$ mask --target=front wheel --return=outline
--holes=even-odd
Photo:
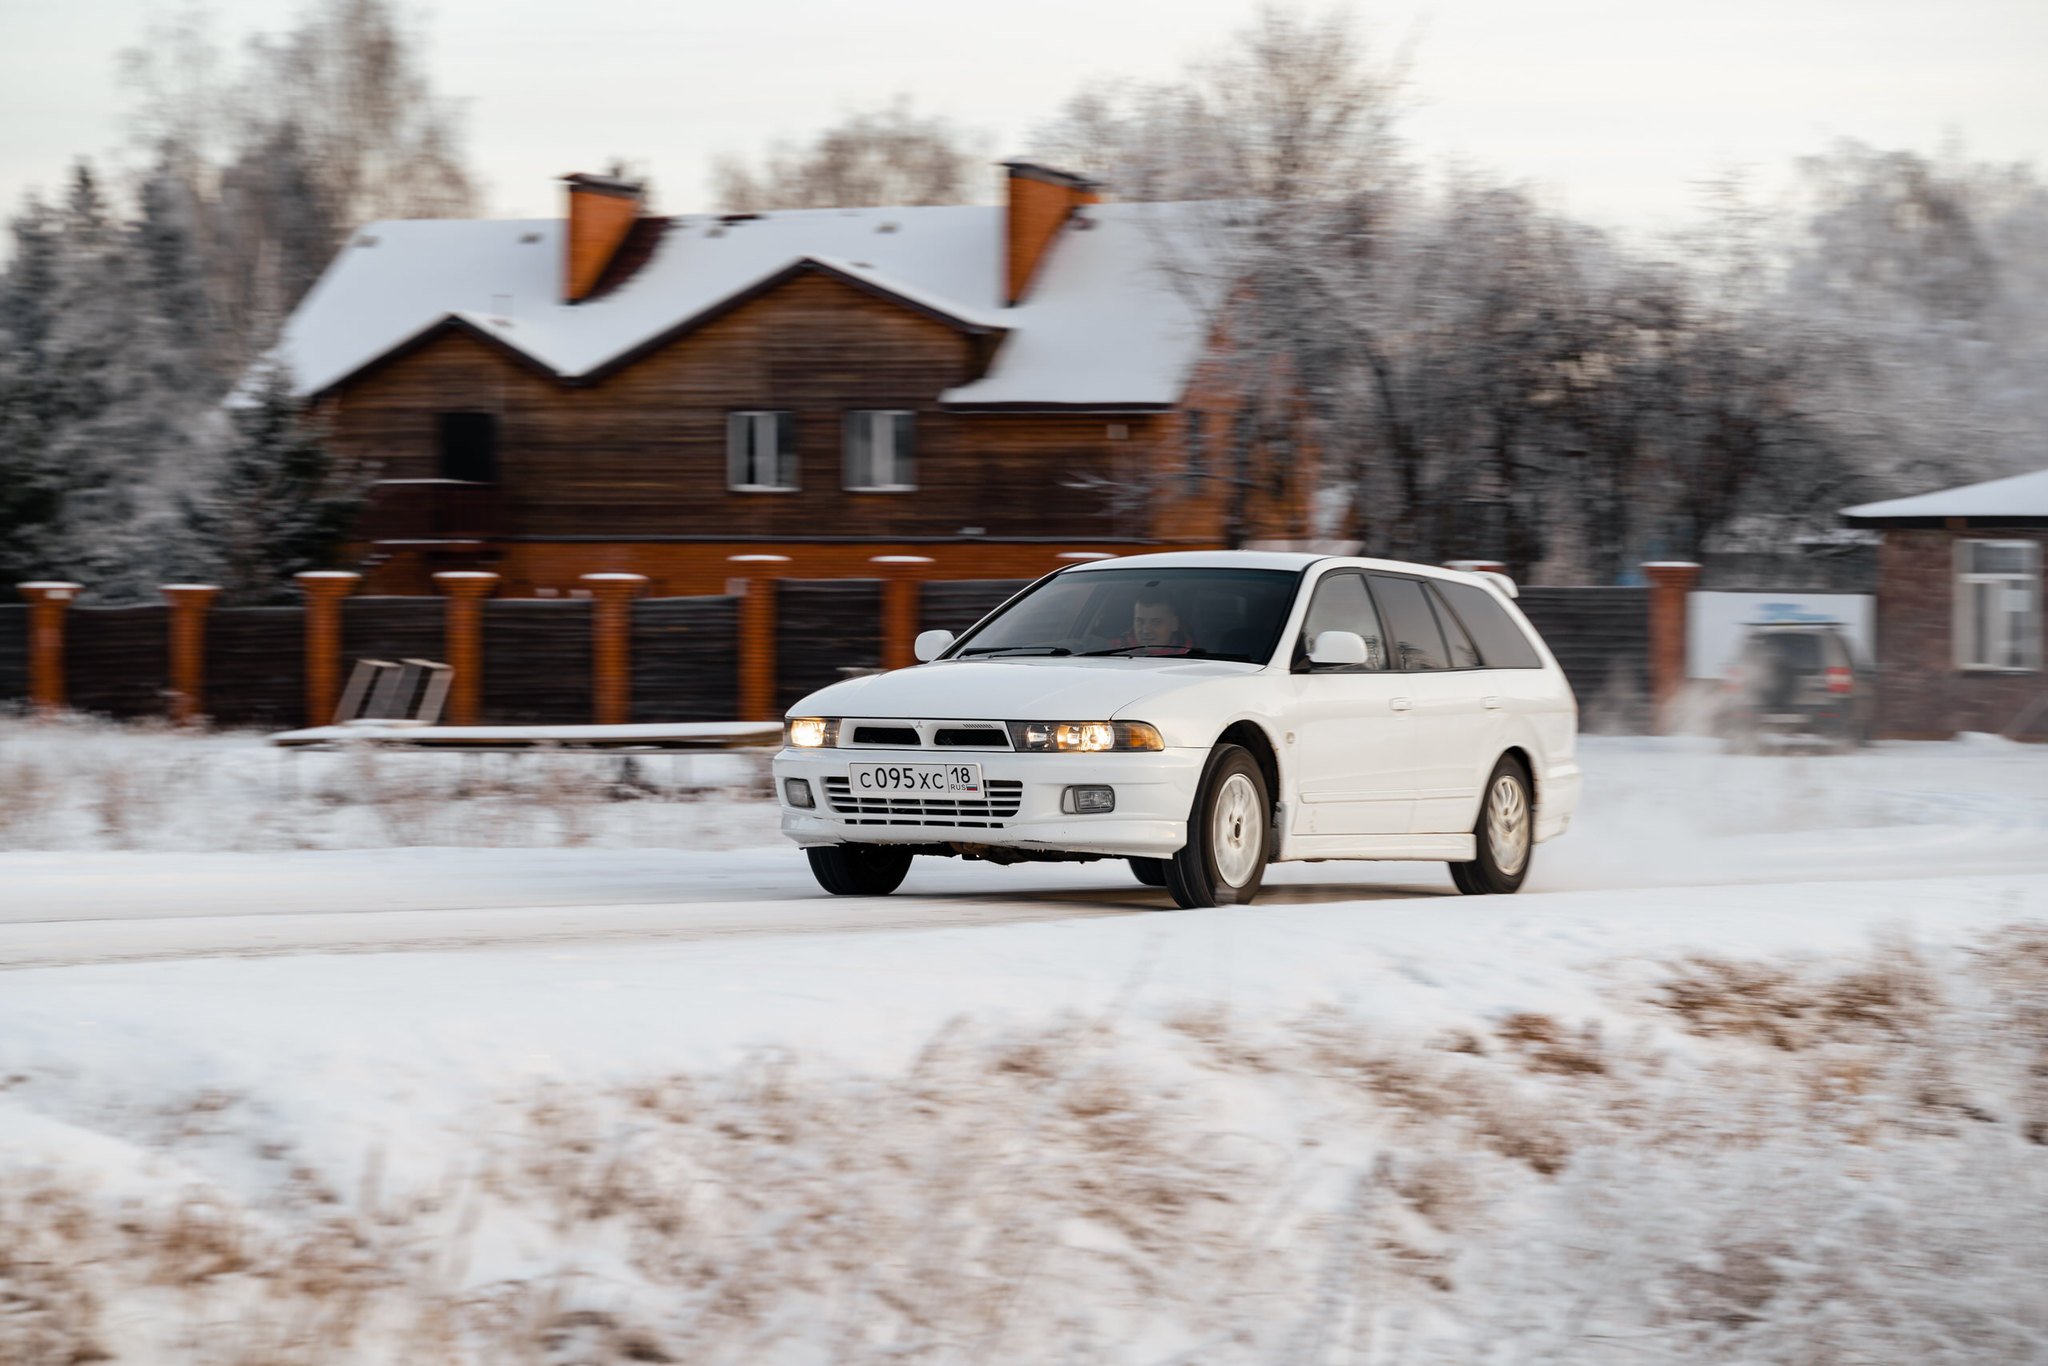
[[[1534,811],[1529,776],[1520,761],[1504,755],[1489,777],[1474,832],[1476,860],[1448,865],[1458,891],[1468,895],[1509,894],[1518,891],[1526,878],[1532,855]]]
[[[895,891],[907,875],[913,856],[908,850],[889,846],[856,844],[815,847],[805,849],[813,873],[821,887],[833,895],[882,896]]]
[[[1189,820],[1187,844],[1164,864],[1167,889],[1178,907],[1189,908],[1251,903],[1260,890],[1268,858],[1272,808],[1264,776],[1251,754],[1241,746],[1225,744],[1214,750]]]

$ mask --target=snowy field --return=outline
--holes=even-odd
[[[752,760],[724,755],[640,765],[578,756],[276,755],[248,737],[0,724],[0,1362],[803,1363],[2048,1362],[2048,750],[1983,739],[1821,756],[1731,756],[1700,740],[1587,740],[1587,806],[1517,898],[1458,899],[1440,865],[1286,865],[1254,908],[1177,913],[1118,864],[998,868],[928,860],[886,901],[828,900],[775,830]]]

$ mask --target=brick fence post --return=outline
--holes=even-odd
[[[1688,594],[1703,572],[1700,564],[1689,562],[1648,562],[1640,566],[1651,584],[1649,616],[1650,677],[1653,711],[1653,727],[1657,733],[1670,733],[1675,725],[1674,706],[1685,684],[1687,668]]]
[[[307,571],[293,575],[305,598],[304,639],[304,669],[306,720],[308,726],[330,725],[340,692],[341,601],[355,589],[362,576],[350,571]]]
[[[915,665],[914,644],[918,624],[922,567],[935,563],[931,557],[912,555],[883,555],[871,557],[869,562],[882,568],[884,575],[881,608],[881,666],[886,669],[898,669]]]
[[[170,719],[181,726],[195,723],[204,710],[205,642],[205,615],[221,590],[218,586],[198,584],[163,585],[158,590],[169,606],[168,655],[170,682]]]
[[[750,577],[728,580],[728,592],[738,594],[737,688],[739,720],[760,721],[780,719],[777,705],[777,597],[776,566],[789,564],[789,557],[777,554],[747,554],[728,556],[728,562]]]
[[[593,719],[596,724],[627,724],[631,715],[631,604],[648,582],[647,576],[629,573],[591,573],[579,575],[580,582],[588,586],[593,599],[592,624],[592,679]]]
[[[447,597],[444,609],[444,654],[452,672],[448,703],[448,725],[477,725],[481,714],[482,636],[482,602],[496,591],[501,576],[490,571],[442,571],[432,576],[435,587]]]
[[[28,637],[30,700],[37,711],[47,716],[63,710],[66,700],[66,674],[64,656],[65,612],[82,588],[80,584],[64,581],[32,581],[18,584],[17,589],[31,607]]]

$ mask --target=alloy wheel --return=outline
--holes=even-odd
[[[1486,816],[1488,837],[1494,861],[1501,872],[1511,877],[1521,869],[1528,856],[1530,842],[1529,809],[1522,783],[1511,773],[1498,774],[1489,791]]]

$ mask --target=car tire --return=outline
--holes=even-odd
[[[1154,858],[1132,857],[1126,860],[1134,876],[1139,883],[1149,887],[1163,887],[1167,885],[1166,860]]]
[[[1195,908],[1250,903],[1259,892],[1270,853],[1272,806],[1264,775],[1250,753],[1239,745],[1223,744],[1213,751],[1189,819],[1187,844],[1170,859],[1162,861],[1166,887],[1178,907]]]
[[[826,892],[844,896],[884,896],[896,890],[907,875],[913,856],[908,850],[882,845],[851,844],[807,848],[806,853],[815,878]]]
[[[1513,894],[1523,885],[1533,858],[1534,803],[1529,775],[1520,760],[1505,755],[1496,764],[1484,788],[1474,832],[1476,858],[1470,862],[1448,864],[1457,890],[1466,895]]]

